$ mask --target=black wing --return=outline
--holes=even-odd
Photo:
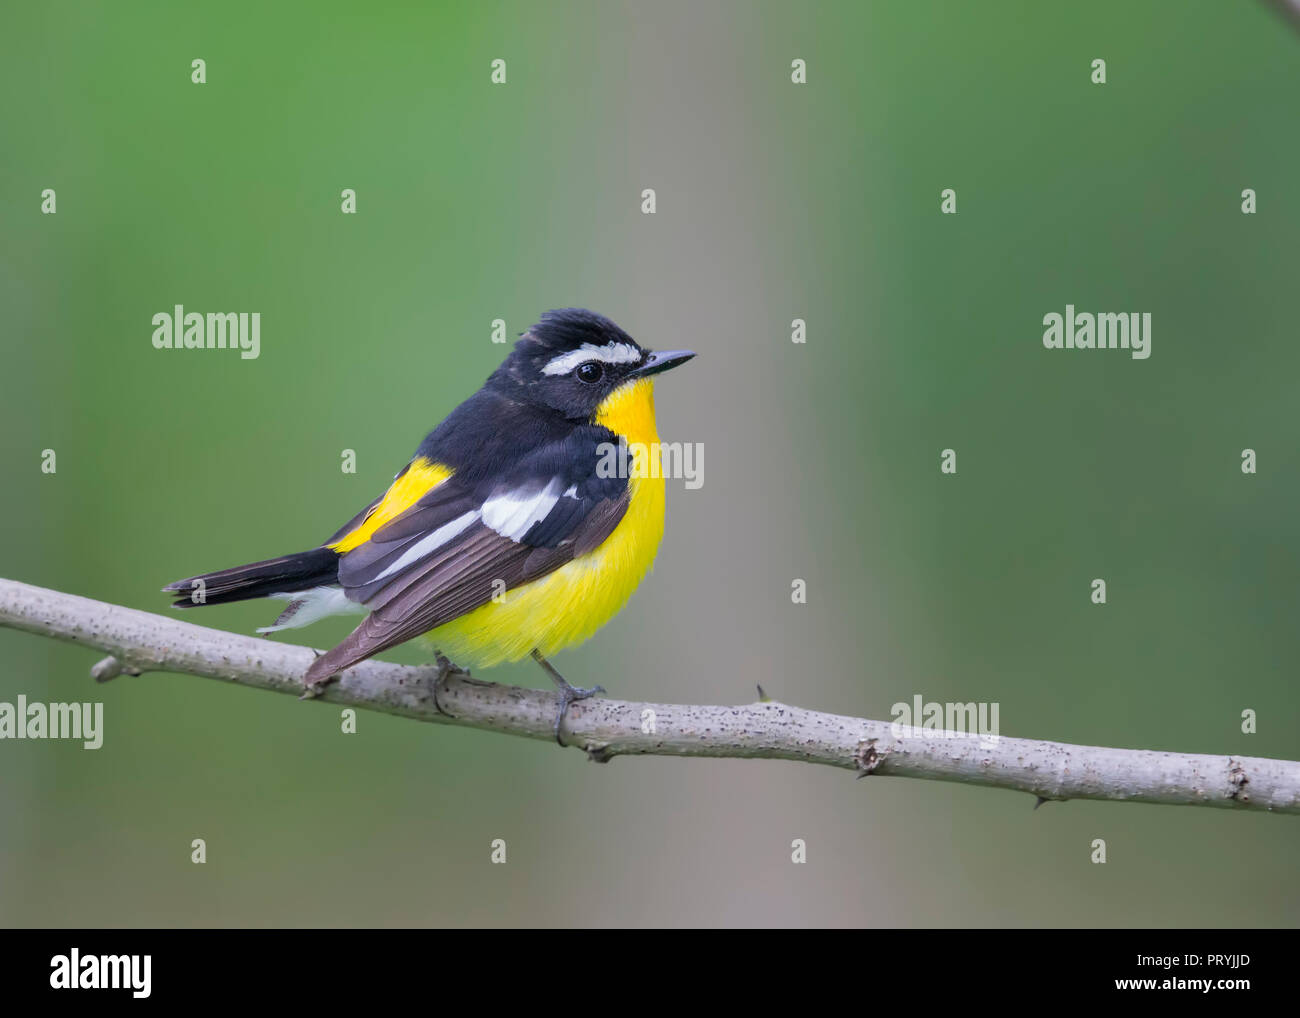
[[[495,592],[535,580],[599,546],[615,529],[628,507],[628,450],[605,428],[584,426],[562,439],[540,447],[494,477],[471,481],[454,474],[339,560],[339,581],[348,597],[371,609],[371,614],[341,644],[316,660],[307,673],[307,683],[317,683],[364,659],[450,621],[488,602]]]

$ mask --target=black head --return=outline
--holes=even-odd
[[[643,348],[611,320],[588,310],[571,308],[549,311],[518,340],[513,351],[488,380],[488,385],[514,398],[550,408],[571,419],[590,419],[604,399],[622,384],[654,374],[685,362],[695,355],[690,350],[655,353]]]

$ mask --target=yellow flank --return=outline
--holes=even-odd
[[[394,481],[382,499],[367,515],[360,525],[329,547],[340,553],[354,549],[369,540],[376,530],[408,509],[427,493],[452,475],[452,469],[417,456],[409,465],[406,471]]]
[[[639,379],[618,388],[602,403],[594,420],[627,439],[634,457],[628,509],[613,533],[594,551],[537,580],[506,592],[499,601],[486,604],[426,634],[433,644],[457,663],[481,667],[522,659],[537,648],[545,657],[589,638],[624,606],[654,561],[664,530],[665,486],[659,467],[659,440],[655,423],[652,379]]]

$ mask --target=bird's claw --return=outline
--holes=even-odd
[[[438,668],[437,672],[432,681],[430,690],[435,709],[438,713],[448,717],[455,717],[441,706],[438,695],[441,688],[445,688],[446,681],[452,672],[459,671],[458,667],[439,651],[435,658]]]
[[[558,706],[553,727],[557,743],[561,746],[565,745],[562,738],[561,727],[567,713],[568,707],[574,702],[584,700],[607,691],[600,685],[587,688],[576,687],[561,679],[556,682]]]

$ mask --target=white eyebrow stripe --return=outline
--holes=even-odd
[[[603,346],[585,343],[577,349],[557,356],[543,367],[542,372],[547,375],[558,375],[567,374],[580,364],[593,359],[614,364],[639,362],[643,356],[640,350],[628,344],[619,342],[612,342]]]

